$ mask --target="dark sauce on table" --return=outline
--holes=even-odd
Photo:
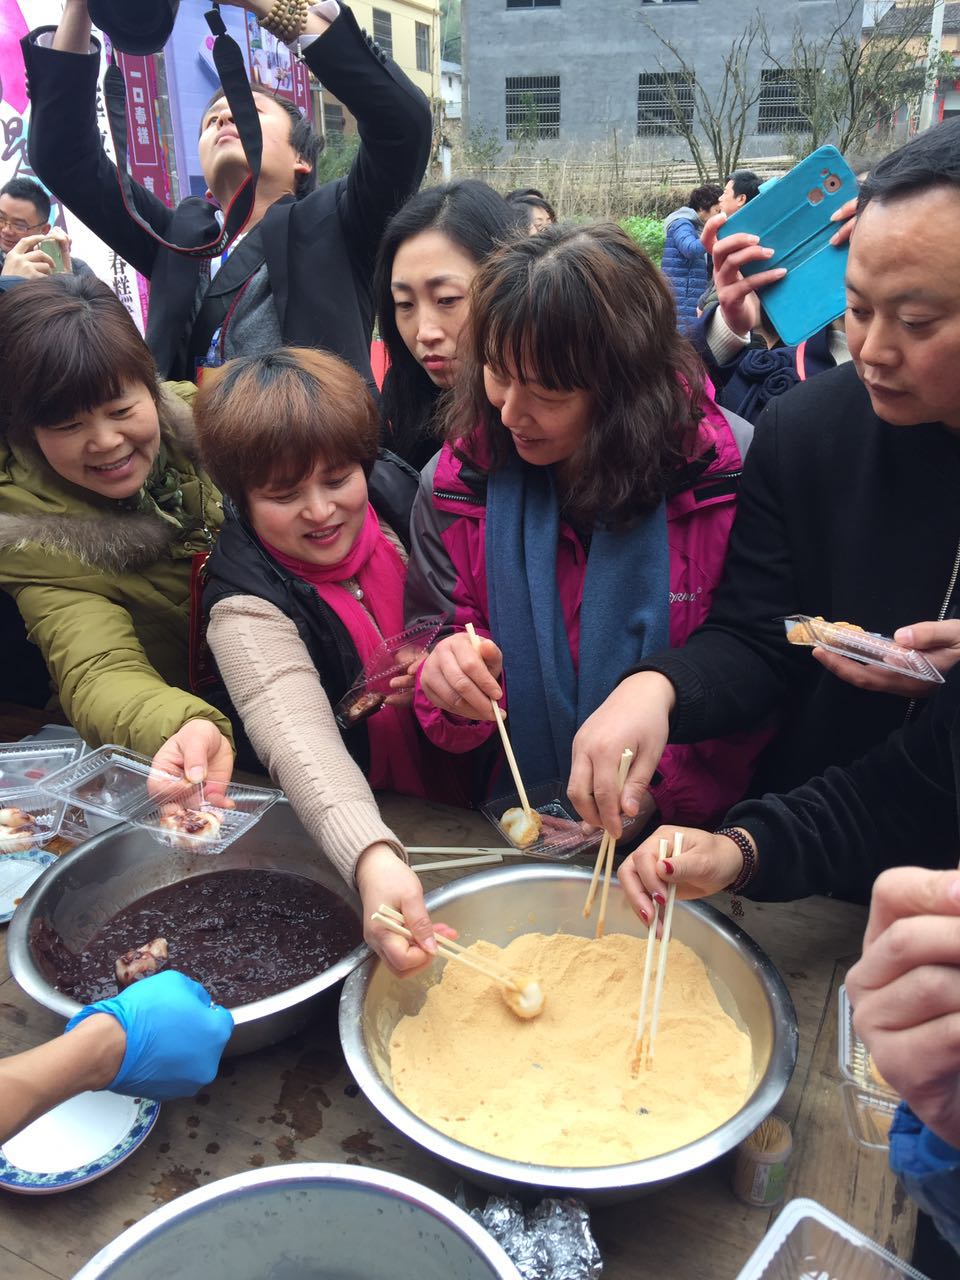
[[[334,893],[309,878],[281,872],[252,869],[211,872],[161,888],[129,905],[106,923],[77,956],[44,921],[35,930],[30,944],[43,974],[63,992],[84,1004],[118,994],[113,963],[126,951],[163,936],[169,945],[169,965],[202,983],[217,1003],[234,1007],[284,991],[324,971],[356,947],[362,940],[360,922],[352,909]]]

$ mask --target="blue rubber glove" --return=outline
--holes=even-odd
[[[66,1033],[94,1013],[108,1013],[117,1019],[126,1034],[126,1049],[120,1069],[108,1088],[117,1093],[160,1100],[192,1095],[216,1076],[221,1055],[233,1029],[233,1017],[227,1009],[213,1004],[204,986],[176,971],[168,970],[136,982],[117,996],[86,1006],[67,1023]]]

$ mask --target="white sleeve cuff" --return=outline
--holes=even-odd
[[[735,333],[727,324],[723,316],[721,309],[718,305],[706,326],[705,337],[711,352],[719,365],[726,364],[750,344],[750,335],[743,336]]]
[[[34,43],[39,47],[48,49],[52,49],[56,32],[52,30],[40,32],[35,38]],[[97,54],[99,51],[92,38],[88,54]]]
[[[320,1],[309,6],[309,12],[324,19],[331,24],[337,20],[341,11],[338,0],[318,0]],[[292,53],[301,55],[315,40],[321,38],[321,33],[307,33],[299,36],[287,44]]]

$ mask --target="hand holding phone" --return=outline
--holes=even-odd
[[[47,237],[41,240],[37,248],[51,259],[54,265],[54,274],[66,273],[68,269],[64,260],[64,246],[59,238]]]
[[[757,238],[743,245],[737,266],[745,282],[745,292],[763,286],[763,305],[782,341],[795,345],[822,329],[845,310],[845,277],[847,246],[830,243],[837,230],[833,214],[857,195],[858,187],[855,175],[834,147],[820,147],[781,178],[763,186],[758,196],[726,221],[717,233],[718,241],[739,234]],[[769,274],[777,269],[782,273],[775,279]]]

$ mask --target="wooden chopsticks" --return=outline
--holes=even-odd
[[[503,747],[521,805],[525,814],[532,817],[534,813],[528,799],[513,750],[508,737],[502,711],[496,700],[491,697],[490,701],[492,710],[499,732]],[[480,639],[472,623],[467,622],[465,628],[475,651],[479,653]]]
[[[438,934],[435,937],[439,954],[446,960],[457,960],[511,991],[517,992],[521,990],[520,984],[509,974],[493,965],[474,956],[467,956],[463,954],[467,949],[459,943]],[[377,912],[373,914],[372,919],[390,931],[404,937],[409,941],[415,941],[414,936],[405,924],[402,913],[382,903]]]
[[[656,936],[657,918],[657,905],[655,901],[652,919],[648,930],[647,951],[644,969],[640,1009],[637,1025],[635,1052],[633,1062],[634,1072],[642,1065],[648,1066],[652,1064],[659,1021],[676,893],[676,885],[671,883],[667,892],[661,937],[658,949],[658,962],[649,1034],[645,1040],[645,1021],[652,962],[653,945]],[[683,832],[674,832],[673,858],[680,857],[683,846]],[[667,839],[660,839],[658,860],[662,861],[668,855],[669,845]]]
[[[589,918],[596,894],[601,868],[604,867],[604,877],[596,933],[598,939],[604,937],[605,918],[610,882],[612,875],[614,851],[616,840],[609,831],[604,831],[596,859],[592,878],[583,910],[583,918]],[[629,748],[625,748],[621,756],[618,777],[618,790],[622,792],[633,755]]]

